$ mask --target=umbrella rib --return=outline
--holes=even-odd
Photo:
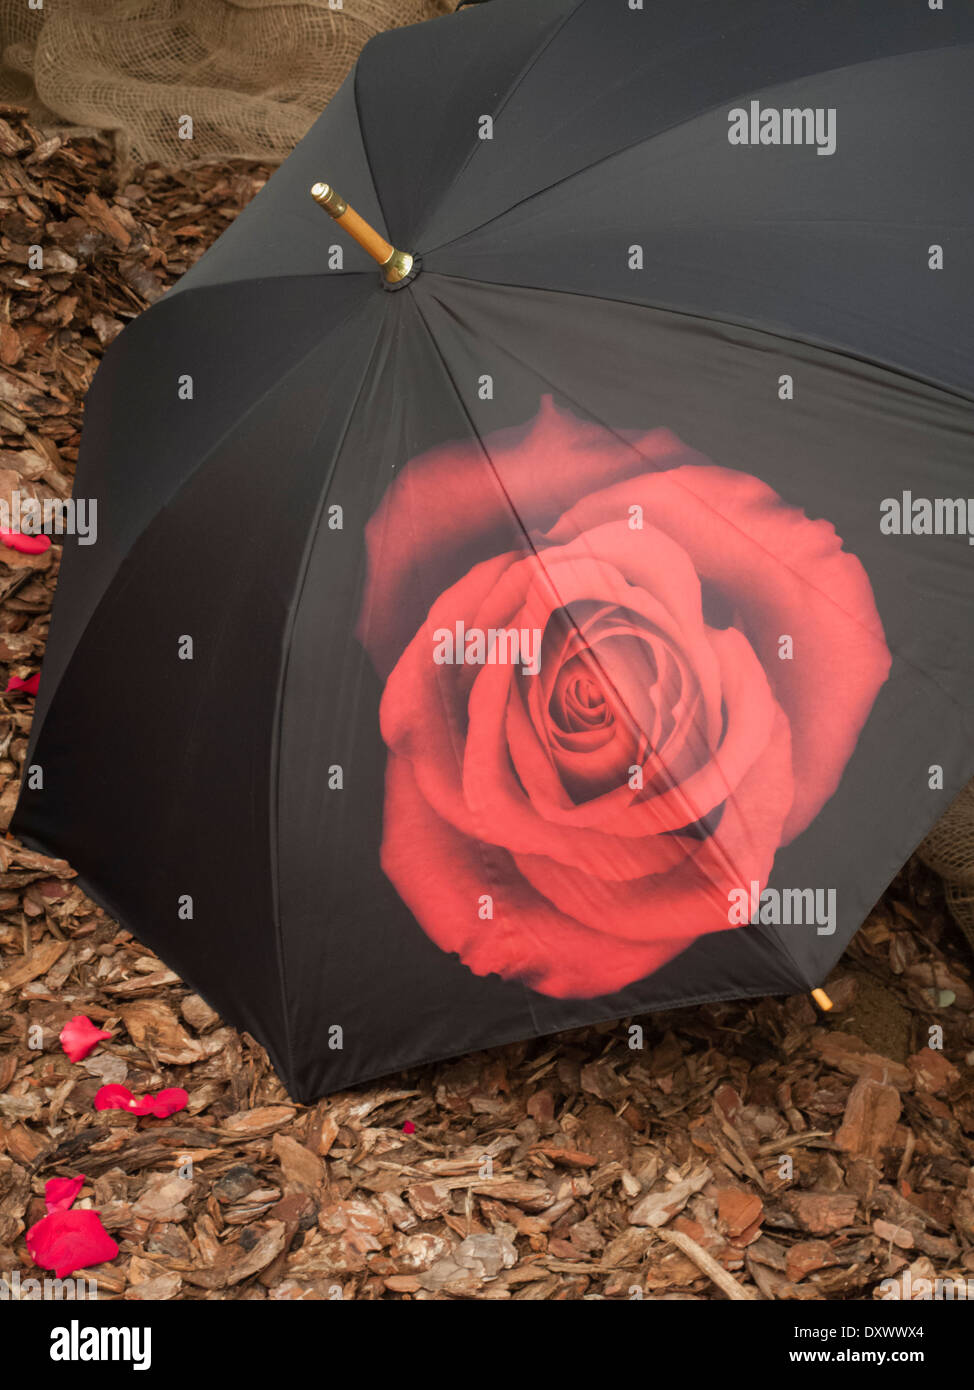
[[[942,393],[969,406],[974,400],[974,389],[968,392],[887,360],[855,352],[850,348],[828,342],[808,334],[787,333],[754,320],[737,317],[720,317],[657,302],[637,301],[601,294],[586,290],[560,289],[501,280],[482,280],[474,276],[465,276],[450,272],[427,270],[426,277],[434,275],[441,279],[476,286],[549,295],[563,295],[610,304],[621,304],[636,309],[671,315],[709,325],[715,324],[761,334],[787,344],[798,344],[887,372],[904,380]]]
[[[543,187],[534,190],[494,215],[437,245],[423,249],[424,257],[458,243],[497,222],[528,203],[622,155],[724,109],[731,102],[745,100],[738,94],[683,118],[605,154]],[[912,50],[817,70],[805,77],[823,77],[872,65],[899,63],[914,56],[917,50]],[[974,48],[974,42],[935,44],[921,52],[954,51],[961,48]],[[783,87],[791,87],[799,78],[786,83],[769,83],[756,89],[757,95]],[[467,164],[476,152],[474,149],[468,157]]]
[[[587,0],[573,0],[563,16],[513,77],[493,113],[495,120],[513,98],[526,78],[574,15],[585,4]],[[480,148],[480,141],[470,146],[462,164],[455,172],[450,183],[443,193],[437,205],[428,209],[426,220],[419,227],[413,241],[417,244],[430,219],[465,172]],[[366,147],[366,157],[368,161],[368,151]],[[365,142],[363,130],[363,147]]]
[[[320,491],[318,507],[309,531],[288,610],[281,649],[282,655],[278,678],[270,755],[269,781],[270,803],[268,810],[273,920],[282,998],[286,1050],[292,1077],[295,1077],[286,964],[280,905],[280,775],[284,709],[293,633],[302,601],[313,554],[330,489],[381,340],[385,321],[383,315],[377,315],[375,334],[332,456],[331,465]]]

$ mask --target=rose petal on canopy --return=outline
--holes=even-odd
[[[577,627],[586,619],[588,606],[594,601],[637,613],[644,622],[654,625],[676,651],[683,654],[687,667],[693,671],[706,700],[711,740],[715,740],[720,728],[720,695],[716,663],[708,648],[702,612],[700,585],[684,554],[661,534],[654,535],[655,567],[647,564],[645,578],[655,580],[662,597],[650,587],[632,584],[612,560],[591,555],[582,537],[570,545],[553,546],[511,567],[511,577],[527,569],[531,582],[526,591],[523,610],[514,625],[545,630],[556,610],[565,610],[565,620]],[[575,605],[580,606],[580,619],[575,621]],[[544,693],[550,693],[550,679]]]
[[[503,826],[504,843],[513,850],[528,853],[541,843],[541,831],[533,830],[529,816],[535,816],[553,848],[541,851],[567,863],[574,862],[552,830],[562,827],[587,825],[595,821],[605,833],[626,838],[659,835],[699,823],[720,806],[758,757],[772,732],[776,707],[767,679],[747,640],[734,630],[709,630],[708,640],[717,663],[727,713],[725,735],[719,747],[698,771],[657,794],[635,793],[625,786],[594,801],[566,807],[564,793],[548,802],[537,786],[544,774],[544,759],[536,756],[532,765],[525,764],[533,750],[530,738],[519,739],[501,723],[501,709],[515,721],[519,715],[513,699],[502,707],[497,678],[489,674],[503,668],[484,668],[471,693],[464,774],[467,805],[477,808],[481,837],[491,839],[491,826]],[[527,779],[534,779],[531,800],[524,789]],[[504,755],[508,749],[519,778]],[[643,872],[654,872],[650,861]],[[419,768],[421,786],[426,785]]]
[[[658,936],[667,939],[682,931],[689,939],[729,928],[730,892],[757,881],[764,889],[780,842],[779,836],[794,795],[788,724],[779,710],[767,749],[726,802],[718,828],[702,844],[700,852],[665,876],[650,876],[625,882],[596,876],[555,860],[520,854],[514,856],[516,864],[533,887],[562,912],[597,931],[604,924],[618,935],[635,941]]]
[[[455,584],[476,563],[510,550],[526,551],[525,532],[544,531],[561,517],[579,496],[648,471],[707,461],[666,429],[614,432],[559,408],[545,395],[536,416],[525,424],[473,439],[442,445],[408,461],[393,479],[366,528],[368,570],[357,636],[385,678],[422,621],[435,596]]]
[[[28,1251],[33,1261],[42,1268],[52,1269],[57,1279],[66,1278],[78,1270],[115,1259],[119,1252],[119,1247],[105,1229],[97,1211],[82,1209],[70,1211],[58,1209],[51,1212],[29,1229],[25,1238]]]
[[[692,678],[707,697],[707,728],[698,732],[698,763],[705,759],[709,734],[716,740],[720,726],[720,668],[710,648],[699,611],[699,584],[695,596],[698,612],[693,620],[691,602],[686,613],[686,631],[681,631],[678,620],[652,595],[631,586],[611,564],[563,548],[544,552],[538,561],[515,563],[505,578],[511,582],[532,578],[521,610],[511,620],[514,626],[546,631],[555,612],[567,614],[558,621],[571,624],[577,604],[581,609],[578,626],[585,623],[592,601],[609,604],[624,613],[630,612],[667,634],[673,650],[684,668],[684,683],[688,688]],[[647,733],[630,705],[643,709],[637,695],[626,697],[617,684],[625,685],[626,669],[621,665],[617,677],[599,658],[595,643],[585,647],[618,717],[626,720],[637,739]],[[558,672],[543,668],[528,693],[528,708],[541,746],[549,754],[550,697]],[[580,823],[602,825],[619,805],[628,805],[628,795],[611,792],[578,808],[558,781],[553,798]],[[644,723],[652,723],[653,713],[647,715]]]
[[[796,774],[795,801],[782,835],[785,844],[806,827],[835,791],[878,692],[890,672],[891,658],[866,571],[857,557],[844,550],[831,522],[810,519],[755,477],[710,465],[649,475],[592,494],[573,505],[548,534],[554,544],[618,518],[621,507],[639,504],[652,525],[674,539],[688,554],[702,580],[716,587],[734,608],[765,670],[771,674],[777,698],[790,722]],[[784,633],[793,637],[793,660],[778,660],[778,641]]]
[[[86,1180],[85,1175],[80,1174],[73,1178],[55,1178],[48,1180],[45,1184],[44,1199],[48,1214],[56,1210],[67,1210],[71,1208]]]
[[[483,630],[511,625],[541,627],[551,610],[539,609],[535,614],[517,613],[516,604],[528,584],[534,582],[533,594],[552,606],[578,595],[584,603],[593,588],[608,588],[614,601],[637,600],[646,618],[671,626],[674,641],[680,641],[675,621],[655,599],[630,588],[610,566],[568,553],[564,571],[557,560],[561,591],[552,586],[547,567],[533,556],[523,559],[502,556],[475,569],[436,603],[387,683],[381,713],[383,735],[390,748],[414,758],[424,790],[441,812],[460,827],[474,830],[455,777],[456,750],[462,743],[467,716],[462,696],[470,667],[438,666],[432,661],[432,634],[443,627],[451,632],[457,620]],[[695,655],[701,674],[712,688],[711,712],[719,708],[718,667],[704,640],[695,639]],[[612,809],[601,804],[588,810],[584,823],[598,824]],[[624,807],[632,798],[628,789],[623,789],[620,799]]]
[[[626,583],[660,603],[670,619],[666,622],[657,619],[661,631],[668,635],[674,646],[685,650],[689,664],[696,667],[695,657],[702,658],[698,678],[708,702],[712,738],[716,737],[720,721],[719,696],[713,685],[713,665],[706,652],[700,578],[686,550],[659,528],[645,524],[641,530],[633,531],[623,520],[593,528],[565,543],[563,528],[556,544],[550,533],[546,538],[551,547],[543,552],[542,559],[551,566],[553,582],[558,583],[554,566],[572,562],[582,556],[612,566]]]
[[[699,727],[698,759],[702,762],[707,749],[715,745],[721,728],[721,697],[718,662],[713,654],[699,608],[698,588],[696,620],[688,616],[686,627],[653,594],[631,585],[617,569],[608,562],[574,554],[567,548],[544,552],[543,563],[547,576],[570,621],[575,605],[595,598],[637,616],[641,621],[659,630],[684,672],[684,686],[688,689],[691,677],[703,696],[707,722]],[[607,694],[637,733],[645,732],[640,725],[638,697],[625,699],[611,670],[601,660],[594,644],[587,647]],[[549,583],[532,584],[526,595],[524,606],[516,621],[517,626],[544,629],[553,614]],[[542,737],[547,726],[547,703],[540,691],[532,699],[532,715]],[[623,663],[619,670],[619,680],[624,681],[627,669]],[[545,674],[549,689],[555,673]]]
[[[90,1054],[99,1042],[110,1040],[114,1034],[97,1027],[87,1016],[77,1015],[70,1019],[62,1028],[59,1037],[63,1050],[71,1062],[78,1063]]]
[[[709,752],[698,733],[702,720],[690,717],[699,707],[699,689],[690,672],[651,633],[643,637],[635,627],[625,633],[617,628],[592,632],[590,654],[572,658],[573,665],[590,667],[589,685],[599,690],[608,722],[600,729],[602,758],[591,757],[595,740],[591,731],[567,733],[558,728],[549,703],[549,717],[545,733],[551,760],[566,791],[575,803],[615,789],[628,778],[632,765],[643,767],[652,755],[672,765],[675,778],[689,775]],[[600,683],[602,672],[611,678],[610,690],[603,694]]]
[[[475,975],[495,973],[507,979],[520,979],[538,992],[560,998],[588,998],[610,993],[656,970],[691,942],[686,923],[679,935],[669,940],[626,941],[608,931],[593,931],[558,910],[524,880],[505,851],[484,845],[457,831],[437,815],[420,790],[407,761],[391,754],[387,765],[382,868],[426,934],[444,951],[455,952]],[[494,920],[480,920],[477,904],[486,892],[493,897]]]
[[[471,694],[471,724],[464,757],[464,803],[473,813],[471,822],[477,839],[515,851],[530,851],[549,855],[608,877],[627,878],[668,871],[689,854],[695,853],[699,843],[689,839],[655,834],[620,836],[543,817],[527,796],[511,762],[506,713],[513,704],[511,697],[512,672],[500,667],[484,667]],[[618,791],[631,809],[636,793],[626,786]],[[422,766],[414,765],[421,789],[426,789]],[[602,801],[618,794],[610,792]]]

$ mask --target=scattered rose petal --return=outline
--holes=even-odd
[[[45,552],[52,544],[50,537],[46,535],[31,535],[21,532],[0,528],[0,542],[10,548],[26,554],[39,554]]]
[[[85,1181],[85,1175],[80,1174],[73,1178],[56,1178],[46,1181],[44,1196],[48,1215],[57,1210],[67,1211],[73,1204]]]
[[[20,691],[24,693],[36,696],[39,687],[40,673],[36,672],[25,680],[15,676],[11,676],[6,687],[5,693]]]
[[[114,1259],[119,1254],[119,1247],[105,1229],[96,1211],[83,1209],[72,1211],[55,1209],[29,1229],[26,1236],[27,1249],[35,1263],[44,1269],[53,1269],[57,1278],[68,1277],[77,1270]]]
[[[403,1132],[407,1134],[411,1134],[415,1132],[416,1127],[413,1122],[407,1120],[403,1125]]]
[[[182,1088],[166,1088],[158,1092],[156,1096],[146,1095],[137,1098],[125,1085],[110,1084],[100,1088],[95,1096],[94,1103],[95,1110],[121,1109],[137,1115],[151,1114],[158,1118],[165,1118],[179,1110],[185,1108],[188,1103],[188,1093]]]
[[[185,1089],[176,1087],[177,1088],[166,1088],[158,1092],[152,1100],[152,1114],[159,1118],[165,1118],[187,1106],[189,1097]]]
[[[128,1088],[120,1084],[108,1084],[100,1088],[94,1097],[94,1108],[99,1111],[113,1109],[120,1109],[142,1113],[146,1113],[145,1108],[139,1108],[140,1104]]]
[[[65,1053],[74,1064],[80,1062],[102,1041],[109,1040],[113,1035],[109,1032],[98,1028],[83,1014],[74,1017],[65,1024],[60,1033],[60,1042]]]

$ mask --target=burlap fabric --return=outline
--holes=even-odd
[[[918,849],[919,857],[944,880],[947,900],[951,913],[964,933],[970,946],[974,951],[974,781],[966,786]]]
[[[366,40],[382,30],[423,20],[453,8],[453,0],[44,0],[42,9],[30,9],[30,0],[0,0],[0,102],[28,103],[36,122],[116,131],[124,154],[136,162],[186,163],[193,160],[239,156],[275,161],[285,158],[339,86]]]

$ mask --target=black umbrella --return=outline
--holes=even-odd
[[[818,987],[880,892],[974,768],[972,385],[974,381],[974,12],[912,0],[693,0],[499,0],[376,39],[308,137],[206,257],[110,348],[91,394],[75,493],[99,500],[98,544],[68,544],[15,830],[28,843],[69,858],[86,889],[232,1020],[261,1039],[296,1098],[464,1050],[665,1006]]]

